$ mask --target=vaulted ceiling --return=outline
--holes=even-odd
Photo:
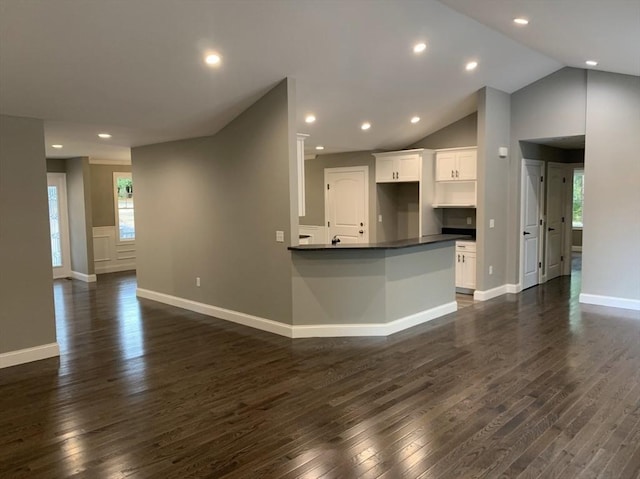
[[[597,69],[640,76],[640,0],[570,0],[556,1],[524,0],[324,0],[258,0],[236,1],[156,0],[100,1],[0,0],[0,114],[44,118],[47,153],[50,157],[90,156],[105,159],[128,159],[131,146],[213,134],[283,78],[294,77],[297,85],[298,131],[310,134],[307,147],[325,146],[324,152],[400,148],[476,110],[474,92],[487,85],[510,93],[566,65],[586,68],[585,59],[598,60]],[[213,68],[203,61],[206,54],[216,51],[222,62]],[[422,41],[428,46],[421,54],[413,53],[413,46]],[[515,16],[529,19],[525,27],[513,23]],[[312,112],[317,120],[309,125],[303,119]],[[474,60],[479,66],[468,72],[464,66]],[[100,131],[113,135],[107,140],[96,137]],[[368,131],[359,128],[364,121],[372,123]],[[421,118],[416,124],[409,121],[414,115]]]

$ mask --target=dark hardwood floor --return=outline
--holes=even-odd
[[[385,338],[313,339],[291,340],[134,297],[136,277],[130,274],[100,275],[97,286],[65,280],[54,283],[61,358],[0,370],[0,478],[299,478],[473,478],[477,477],[532,478],[637,478],[640,470],[640,320],[638,312],[581,305],[577,303],[580,275],[556,279],[542,286],[486,302],[473,303],[454,314]]]

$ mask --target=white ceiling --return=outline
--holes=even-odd
[[[287,75],[297,81],[298,131],[311,134],[306,146],[325,145],[325,152],[400,148],[476,110],[474,92],[487,85],[510,93],[566,65],[583,67],[585,59],[594,57],[601,62],[597,69],[640,75],[640,0],[442,0],[405,0],[383,1],[359,0],[262,0],[234,1],[156,0],[102,1],[0,0],[0,113],[45,119],[47,154],[51,157],[90,156],[101,159],[128,159],[130,147],[169,140],[213,134]],[[217,68],[210,68],[201,61],[208,50],[220,51],[224,62]],[[529,16],[530,26],[517,28],[511,21],[516,14]],[[412,53],[412,45],[423,39],[429,46],[421,56]],[[476,59],[480,66],[473,72],[465,72],[464,64]],[[308,126],[303,120],[307,112],[315,113],[317,122]],[[107,130],[114,138],[100,141],[96,133]],[[374,126],[363,133],[358,126],[367,119]],[[414,126],[408,122],[413,114],[423,119]],[[62,151],[50,148],[53,143],[64,144]]]

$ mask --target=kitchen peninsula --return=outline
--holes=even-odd
[[[292,257],[293,309],[294,337],[329,336],[385,336],[456,311],[454,249],[456,240],[468,238],[462,235],[447,235],[439,234],[412,239],[370,244],[319,244],[291,246]]]

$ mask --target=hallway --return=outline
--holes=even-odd
[[[97,285],[59,279],[54,284],[60,358],[0,370],[0,478],[179,478],[196,477],[333,478],[585,477],[636,478],[640,470],[640,324],[638,312],[579,305],[580,274],[559,278],[521,293],[472,304],[456,313],[386,338],[289,339],[135,297],[136,279],[130,272],[101,275]]]

